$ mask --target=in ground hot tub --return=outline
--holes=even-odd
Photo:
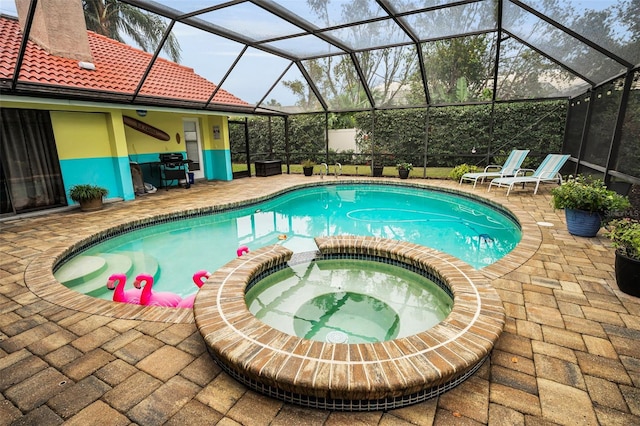
[[[312,340],[340,343],[374,343],[412,335],[430,328],[444,319],[451,311],[453,300],[448,287],[435,280],[424,270],[396,262],[392,259],[376,256],[352,255],[337,253],[316,256],[312,253],[295,253],[288,262],[275,266],[252,280],[247,287],[245,299],[250,312],[263,322],[285,333]]]
[[[505,318],[503,307],[498,294],[481,274],[463,262],[437,251],[409,243],[377,238],[347,236],[316,238],[320,257],[325,259],[346,258],[393,265],[434,282],[453,299],[453,305],[446,318],[432,326],[424,327],[379,341],[352,343],[349,335],[334,324],[316,340],[296,336],[294,320],[291,330],[281,331],[256,318],[248,308],[246,298],[248,288],[283,269],[292,258],[292,252],[279,245],[266,247],[233,260],[214,274],[199,292],[194,305],[195,320],[213,358],[230,375],[256,391],[290,402],[312,407],[335,410],[376,410],[396,408],[423,401],[444,392],[460,383],[479,368],[493,347],[503,329]],[[337,312],[334,304],[363,299],[362,295],[379,301],[380,321],[388,331],[393,329],[394,313],[401,309],[392,299],[391,291],[402,291],[395,287],[388,289],[388,296],[369,295],[360,291],[337,292],[338,296],[316,299],[315,308],[321,306],[326,314]],[[314,297],[305,297],[301,304],[313,303]],[[302,332],[308,332],[309,324],[305,324]]]

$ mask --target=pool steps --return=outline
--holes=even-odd
[[[124,252],[120,253],[103,253],[96,255],[80,255],[63,264],[53,275],[68,288],[90,296],[107,300],[111,300],[113,294],[105,287],[109,276],[114,273],[123,273],[127,275],[128,289],[131,285],[135,277],[141,273],[147,273],[157,278],[160,272],[157,260],[151,256],[133,252]]]

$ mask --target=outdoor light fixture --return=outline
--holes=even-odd
[[[147,110],[136,110],[137,115],[139,115],[141,117],[145,117],[147,114]]]

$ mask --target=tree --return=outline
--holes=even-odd
[[[620,42],[625,45],[625,49],[629,52],[630,56],[635,53],[637,59],[637,54],[640,49],[640,1],[636,0],[627,0],[618,6],[617,11],[617,19],[626,26],[626,30],[623,35],[620,36]]]
[[[427,78],[430,83],[431,95],[433,100],[437,102],[465,102],[475,100],[489,100],[484,98],[485,90],[491,82],[490,77],[493,71],[493,54],[492,37],[486,35],[470,36],[436,41],[424,45],[425,61],[427,65]]]
[[[159,44],[167,27],[159,16],[122,2],[114,0],[83,0],[83,7],[87,29],[110,38],[124,43],[123,35],[130,37],[144,51],[152,51]],[[170,34],[163,47],[163,51],[175,62],[180,62],[180,46],[174,35]]]
[[[390,106],[396,104],[407,104],[406,95],[409,91],[409,83],[417,67],[417,56],[413,45],[366,50],[352,55],[338,55],[304,61],[303,64],[312,82],[331,109],[353,110],[368,109],[372,106],[362,84],[366,84],[370,89],[376,107]],[[318,21],[329,27],[336,22],[355,22],[365,17],[374,15],[371,3],[363,0],[356,0],[342,4],[340,8],[330,7],[330,0],[306,0]],[[347,27],[344,36],[352,46],[381,46],[388,44],[388,40],[403,40],[405,36],[393,21],[380,21],[361,26]],[[308,83],[298,80],[282,82],[298,97],[296,105],[307,111],[317,110],[319,105],[314,94],[310,91]],[[357,71],[355,60],[362,73],[363,81]],[[424,91],[422,91],[423,98],[420,104],[424,104]]]

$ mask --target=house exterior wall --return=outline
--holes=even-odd
[[[233,176],[231,165],[230,144],[229,140],[228,119],[226,116],[208,116],[205,122],[205,128],[202,134],[208,137],[205,141],[204,146],[203,156],[205,160],[205,175],[211,179],[218,180],[232,180]]]
[[[142,164],[144,180],[159,187],[159,154],[173,152],[186,153],[182,118],[197,118],[200,126],[206,180],[232,180],[227,117],[217,116],[178,111],[147,111],[144,117],[138,115],[135,110],[88,105],[70,105],[64,102],[47,103],[32,99],[24,100],[3,99],[3,108],[49,109],[66,194],[72,185],[88,183],[103,186],[109,190],[108,198],[135,199],[131,174],[130,161]],[[129,116],[165,132],[170,136],[169,141],[163,141],[124,125],[123,116]],[[67,198],[69,204],[73,203],[71,199]]]
[[[130,160],[141,165],[144,180],[159,188],[160,185],[160,171],[157,165],[159,159],[159,155],[163,153],[180,153],[184,156],[186,152],[183,132],[182,115],[175,114],[164,112],[146,110],[146,115],[143,117],[139,116],[134,110],[123,111],[123,115],[143,122],[158,129],[163,131],[169,135],[170,139],[167,141],[160,140],[127,126],[123,126],[127,145],[127,151]],[[176,135],[180,136],[179,141]]]
[[[131,177],[124,172],[129,170],[129,162],[126,155],[118,155],[118,151],[122,154],[126,154],[126,150],[122,149],[118,150],[117,145],[125,145],[124,133],[118,129],[113,129],[113,121],[110,113],[96,113],[77,111],[51,111],[50,114],[64,183],[66,192],[72,185],[90,183],[105,187],[109,191],[108,198],[122,198],[126,200],[134,199],[134,195]],[[68,197],[67,201],[70,205],[72,201]]]

